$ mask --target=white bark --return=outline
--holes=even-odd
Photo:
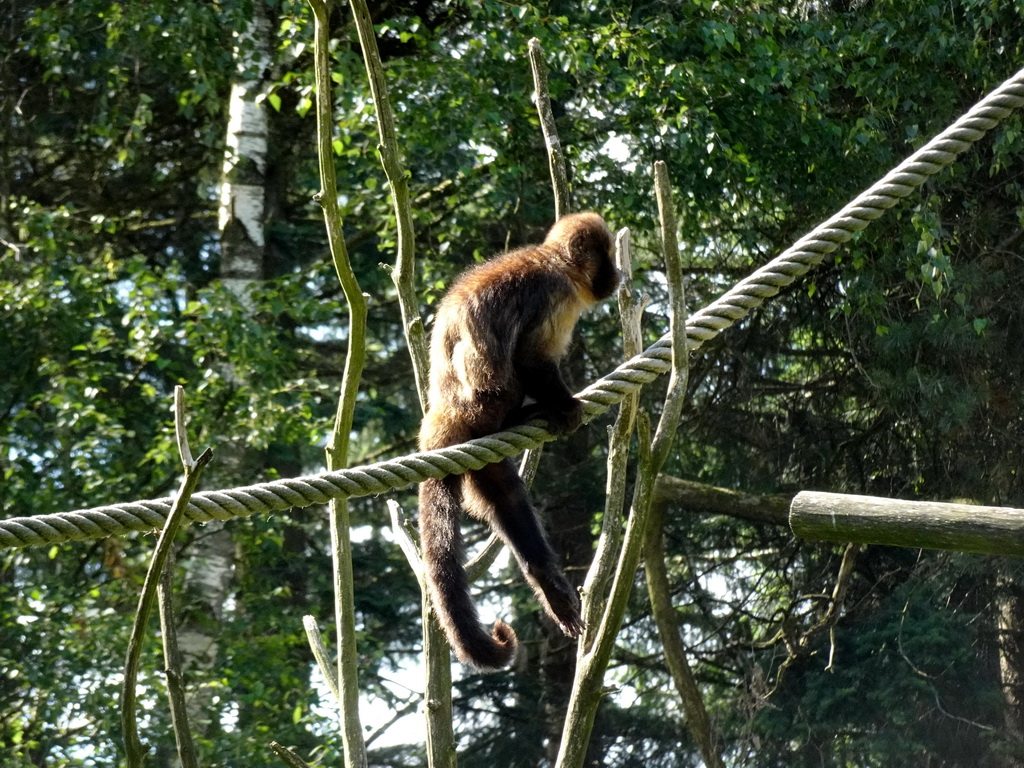
[[[237,36],[235,51],[237,66],[237,78],[231,89],[219,212],[219,225],[222,235],[222,253],[221,276],[231,290],[244,297],[247,283],[262,277],[266,189],[265,179],[269,129],[269,121],[264,102],[258,100],[265,90],[264,73],[270,65],[270,25],[263,6],[257,2],[249,28]]]
[[[249,27],[236,36],[237,79],[231,90],[222,177],[219,216],[221,236],[221,278],[226,287],[246,303],[250,286],[264,275],[265,186],[269,123],[264,105],[256,100],[265,88],[263,75],[270,63],[270,26],[263,3],[255,3]],[[232,535],[222,522],[214,521],[202,528],[185,562],[185,593],[190,601],[188,618],[177,635],[186,671],[191,667],[195,679],[204,680],[218,661],[218,627],[230,596],[237,555]],[[251,455],[242,444],[220,446],[210,476],[227,475],[235,479],[251,475]],[[202,685],[189,693],[189,716],[198,734],[208,733],[211,725],[207,717],[215,690]],[[228,365],[220,373],[227,379],[233,377]]]
[[[251,243],[262,248],[264,244],[263,219],[265,208],[265,186],[261,183],[248,183],[233,180],[235,170],[244,163],[250,163],[261,178],[265,171],[268,136],[268,117],[262,106],[253,102],[251,94],[258,89],[259,83],[234,83],[232,88],[229,106],[230,120],[228,126],[219,211],[219,228],[223,232],[232,221],[239,221]]]

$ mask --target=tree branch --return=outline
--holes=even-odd
[[[426,336],[414,288],[415,268],[415,244],[407,174],[402,161],[395,126],[393,110],[390,105],[386,82],[368,9],[365,0],[350,0],[376,113],[379,142],[378,149],[385,174],[389,181],[397,226],[397,260],[391,275],[397,290],[403,321],[403,326],[411,357],[421,407],[425,410],[427,399],[427,353]]]
[[[614,425],[609,431],[609,450],[607,464],[606,497],[602,526],[594,558],[587,574],[582,591],[585,628],[580,641],[580,649],[591,650],[604,608],[608,584],[613,575],[622,537],[621,513],[625,503],[630,445],[639,403],[639,391],[626,397],[620,406]],[[618,293],[618,305],[623,338],[623,357],[627,360],[640,353],[642,346],[641,320],[647,297],[636,298],[631,284],[632,276],[629,230],[624,228],[616,235],[616,264],[623,277]]]
[[[538,38],[532,38],[528,44],[529,54],[536,96],[535,102],[539,115],[547,152],[555,202],[556,220],[567,214],[570,209],[570,201],[566,166],[551,107],[546,68],[542,49]]]
[[[794,494],[750,494],[661,474],[655,486],[654,504],[663,507],[670,505],[695,513],[724,515],[754,522],[781,525],[789,525],[789,510]]]
[[[716,740],[701,693],[689,663],[677,625],[666,569],[662,526],[664,507],[656,503],[652,507],[644,547],[645,572],[652,612],[664,650],[666,664],[681,701],[687,726],[699,746],[704,763],[709,768],[725,768],[722,758],[716,746]]]
[[[653,442],[649,442],[646,418],[641,419],[640,458],[632,506],[606,608],[591,649],[580,645],[575,678],[555,768],[581,768],[601,697],[601,687],[617,634],[621,626],[639,562],[656,479],[668,455],[682,411],[688,375],[688,344],[686,334],[685,298],[676,237],[676,226],[665,165],[660,160],[654,167],[671,314],[672,364],[668,389]]]
[[[323,210],[332,260],[349,308],[348,348],[334,426],[326,452],[328,469],[336,469],[348,466],[348,450],[356,398],[365,358],[366,298],[360,289],[348,257],[337,200],[337,189],[332,146],[332,95],[329,62],[329,9],[326,0],[309,0],[315,17],[315,35],[314,50],[318,154],[321,188],[318,198]],[[337,678],[341,692],[340,709],[345,765],[349,768],[365,768],[367,761],[358,708],[359,698],[349,513],[347,499],[334,499],[329,504],[338,655]]]
[[[175,388],[175,425],[178,444],[184,468],[184,478],[156,545],[144,582],[131,632],[125,664],[121,700],[121,721],[128,768],[141,768],[145,750],[139,738],[135,713],[138,670],[146,627],[157,595],[157,585],[168,561],[175,535],[204,469],[212,459],[212,451],[208,448],[195,461],[191,461],[191,454],[185,434],[183,392],[180,386]],[[191,743],[191,737],[187,735],[187,720],[175,720],[176,737],[180,746],[184,741]],[[194,759],[194,752],[182,756],[182,764],[188,766],[186,758]],[[179,721],[186,730],[178,732]],[[175,706],[172,699],[172,713]],[[172,666],[168,659],[168,668]]]

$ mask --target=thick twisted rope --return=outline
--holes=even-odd
[[[852,202],[763,267],[741,281],[719,299],[687,318],[688,350],[696,350],[817,265],[828,255],[969,148],[1015,109],[1024,106],[1024,70],[1020,71],[975,105],[967,113]],[[372,495],[484,466],[554,439],[544,428],[530,424],[445,449],[408,455],[402,458],[344,470],[194,495],[186,514],[189,521],[202,522],[328,503],[329,499]],[[168,498],[90,508],[66,513],[0,520],[0,547],[19,547],[97,538],[161,527],[172,504]],[[649,348],[583,390],[578,396],[583,402],[587,421],[670,369],[671,341],[667,334]]]

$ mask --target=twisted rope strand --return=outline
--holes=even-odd
[[[686,321],[689,351],[696,350],[817,265],[832,252],[947,165],[1014,110],[1024,105],[1024,68],[975,105],[971,110],[828,220]],[[190,522],[203,522],[327,503],[331,498],[367,496],[484,466],[554,439],[544,428],[532,423],[452,447],[343,470],[194,495],[185,515]],[[89,539],[161,527],[172,505],[168,498],[104,506],[65,513],[13,518],[0,522],[0,547],[20,547]],[[670,337],[666,334],[649,348],[578,393],[588,421],[671,368]]]

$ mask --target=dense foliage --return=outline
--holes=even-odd
[[[302,2],[273,2],[274,54],[263,105],[271,114],[264,279],[243,302],[219,281],[218,201],[235,38],[261,0],[117,2],[14,3],[0,29],[0,518],[47,513],[168,494],[179,472],[169,407],[174,384],[186,387],[194,446],[245,450],[245,461],[214,462],[207,488],[320,470],[340,376],[345,318],[319,215],[311,101],[311,14]],[[475,259],[542,235],[553,209],[525,46],[536,35],[547,53],[552,94],[577,208],[595,208],[634,233],[638,288],[652,296],[644,330],[652,341],[667,329],[649,167],[662,158],[674,177],[691,306],[702,306],[834,211],[952,120],[1024,62],[1024,23],[1019,8],[997,0],[755,3],[686,2],[504,3],[395,0],[373,11],[416,205],[418,285],[425,317],[450,277]],[[722,337],[693,362],[688,410],[667,470],[682,477],[759,494],[812,489],[1024,506],[1024,200],[1022,119],[1016,115],[813,274]],[[1024,575],[1014,561],[874,547],[859,556],[836,633],[811,632],[834,585],[842,550],[795,541],[783,527],[670,507],[665,532],[678,622],[728,765],[933,766],[1021,765],[1024,748],[1024,654],[1012,655],[1024,626]],[[17,766],[117,764],[120,738],[115,705],[127,632],[153,537],[134,537],[0,553],[0,764]],[[205,765],[276,765],[264,743],[275,738],[312,759],[337,760],[339,745],[327,694],[312,673],[300,616],[312,612],[329,626],[330,574],[324,518],[317,510],[230,522],[236,556],[214,667],[193,670],[188,685],[214,690],[201,743]],[[335,147],[346,236],[362,289],[371,296],[367,371],[357,411],[353,463],[412,450],[419,413],[391,280],[380,264],[394,261],[394,229],[362,63],[345,7],[334,12]],[[547,765],[565,692],[567,658],[519,580],[496,570],[487,584],[531,651],[525,669],[456,681],[456,724],[464,765]],[[389,710],[415,709],[420,628],[417,585],[387,532],[383,498],[353,502],[361,682],[380,726]],[[594,737],[594,765],[693,766],[702,764],[666,673],[644,590],[636,591]],[[535,488],[557,547],[577,574],[588,563],[603,484],[602,422],[549,449]],[[584,322],[569,374],[579,387],[614,366],[619,351],[614,313],[601,310]],[[172,750],[156,641],[146,656],[144,734],[164,761]],[[415,717],[370,744],[380,765],[422,765]],[[177,557],[187,561],[207,529],[185,533]]]

